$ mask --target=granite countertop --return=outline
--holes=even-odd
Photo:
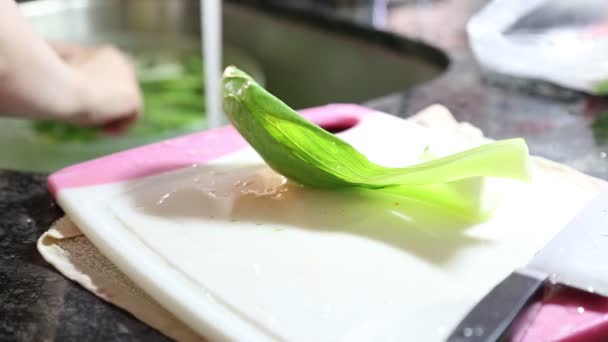
[[[408,116],[429,105],[439,103],[448,107],[459,120],[471,122],[492,138],[525,137],[532,153],[563,163],[593,176],[608,179],[608,134],[605,127],[608,123],[607,101],[545,84],[516,80],[482,71],[476,63],[468,47],[463,27],[468,17],[486,2],[481,0],[373,1],[308,1],[285,1],[284,6],[295,6],[327,15],[345,17],[380,29],[414,37],[447,51],[451,61],[448,70],[439,77],[419,87],[371,101],[367,105],[400,116]],[[65,278],[42,260],[35,247],[36,240],[62,213],[46,189],[44,175],[6,171],[0,171],[0,341],[85,340],[90,341],[135,340],[155,341],[167,339],[119,309],[107,304],[79,286]],[[378,9],[378,3],[388,3],[388,10]]]

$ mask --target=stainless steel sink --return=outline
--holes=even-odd
[[[376,31],[346,22],[326,19],[317,15],[281,9],[275,6],[261,5],[259,1],[223,1],[223,20],[224,42],[245,52],[261,65],[268,89],[295,108],[299,108],[335,102],[362,102],[422,83],[438,75],[447,67],[447,59],[439,50],[386,33]],[[21,5],[42,34],[50,38],[99,43],[107,42],[130,48],[135,45],[142,48],[188,49],[199,50],[200,24],[199,0],[39,0]]]
[[[267,8],[265,12],[233,5],[226,8],[225,40],[250,52],[263,66],[270,90],[291,105],[297,108],[334,102],[362,102],[416,85],[435,77],[446,67],[446,59],[439,51],[392,35],[361,27],[348,22],[332,20],[303,13]]]
[[[224,63],[236,65],[249,72],[277,96],[296,109],[338,102],[362,102],[405,89],[426,81],[441,73],[448,63],[446,57],[435,49],[398,37],[354,25],[313,15],[261,4],[254,0],[223,1]],[[200,53],[200,13],[198,0],[37,0],[20,4],[24,13],[39,32],[49,39],[99,44],[110,43],[123,48],[130,52],[151,51]],[[144,137],[121,136],[86,143],[50,141],[39,136],[27,120],[0,119],[0,146],[19,146],[19,149],[0,148],[0,168],[48,172],[89,159],[200,129],[202,127],[192,127],[185,131],[157,134]],[[201,126],[205,122],[201,114]]]

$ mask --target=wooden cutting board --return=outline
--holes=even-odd
[[[64,169],[50,176],[49,185],[66,214],[88,238],[116,266],[151,297],[197,333],[212,340],[265,341],[441,341],[478,300],[513,269],[526,263],[600,188],[600,182],[563,166],[534,157],[534,177],[530,183],[501,180],[486,181],[483,191],[504,198],[493,217],[485,222],[471,223],[435,208],[402,198],[389,198],[370,193],[317,191],[292,184],[269,169],[233,128],[224,127],[119,153]],[[355,105],[331,105],[302,111],[304,115],[327,129],[348,128],[337,134],[364,153],[371,160],[387,166],[403,166],[419,162],[427,145],[434,155],[441,156],[487,142],[478,130],[466,124],[457,124],[442,106],[429,107],[426,117],[444,117],[445,126],[425,127],[424,119],[416,123]]]

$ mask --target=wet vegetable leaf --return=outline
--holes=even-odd
[[[403,168],[389,168],[373,163],[348,143],[301,116],[287,105],[264,89],[245,73],[234,67],[228,67],[224,73],[224,110],[229,119],[239,132],[273,170],[296,182],[314,188],[337,189],[357,188],[382,190],[392,194],[417,198],[465,210],[468,216],[475,215],[475,196],[461,189],[472,186],[470,181],[484,177],[495,177],[528,180],[530,176],[528,148],[524,140],[518,138],[493,142],[462,152]]]

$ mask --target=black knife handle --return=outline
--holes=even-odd
[[[536,277],[519,273],[512,273],[495,287],[474,307],[454,330],[447,340],[447,342],[494,342],[505,337],[505,334],[524,307],[542,292],[545,277]]]

